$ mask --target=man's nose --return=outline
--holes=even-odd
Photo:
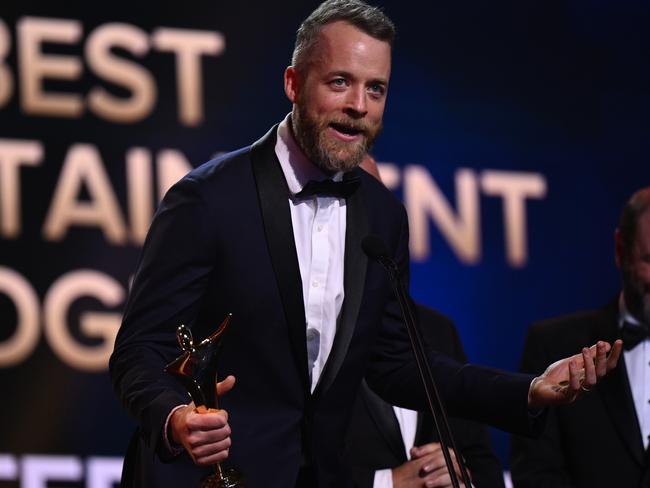
[[[346,100],[346,105],[345,110],[348,115],[354,118],[363,118],[367,113],[367,96],[365,88],[361,86],[355,87],[349,90]]]

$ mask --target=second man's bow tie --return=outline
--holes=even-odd
[[[303,188],[300,192],[296,193],[295,197],[302,198],[306,198],[314,196],[324,196],[340,198],[349,198],[356,190],[360,183],[360,178],[357,176],[351,176],[337,182],[330,179],[319,181],[310,180]]]
[[[626,321],[623,325],[621,333],[623,342],[623,346],[625,350],[631,350],[647,338],[650,337],[650,334],[647,326],[643,324],[632,324]]]

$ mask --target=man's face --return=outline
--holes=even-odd
[[[650,209],[642,214],[638,222],[637,233],[630,249],[621,254],[620,263],[625,301],[630,313],[638,319],[650,325]]]
[[[294,133],[299,144],[309,159],[326,172],[347,171],[359,164],[380,132],[390,73],[391,49],[389,43],[371,37],[347,22],[339,21],[324,26],[321,30],[318,43],[313,49],[304,72],[300,73],[293,67],[288,68],[285,74],[285,92],[294,105],[292,116]]]

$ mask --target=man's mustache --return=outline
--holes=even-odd
[[[327,125],[337,125],[345,128],[349,130],[359,132],[365,135],[369,133],[370,129],[367,124],[351,119],[332,119],[327,122]]]

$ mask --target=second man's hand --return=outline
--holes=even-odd
[[[424,487],[431,488],[435,487],[442,488],[452,486],[451,480],[440,444],[436,442],[432,442],[421,446],[411,448],[411,458],[412,459],[392,470],[393,488],[407,488]],[[455,452],[450,449],[450,453],[459,481],[461,478],[460,470],[456,458]]]

